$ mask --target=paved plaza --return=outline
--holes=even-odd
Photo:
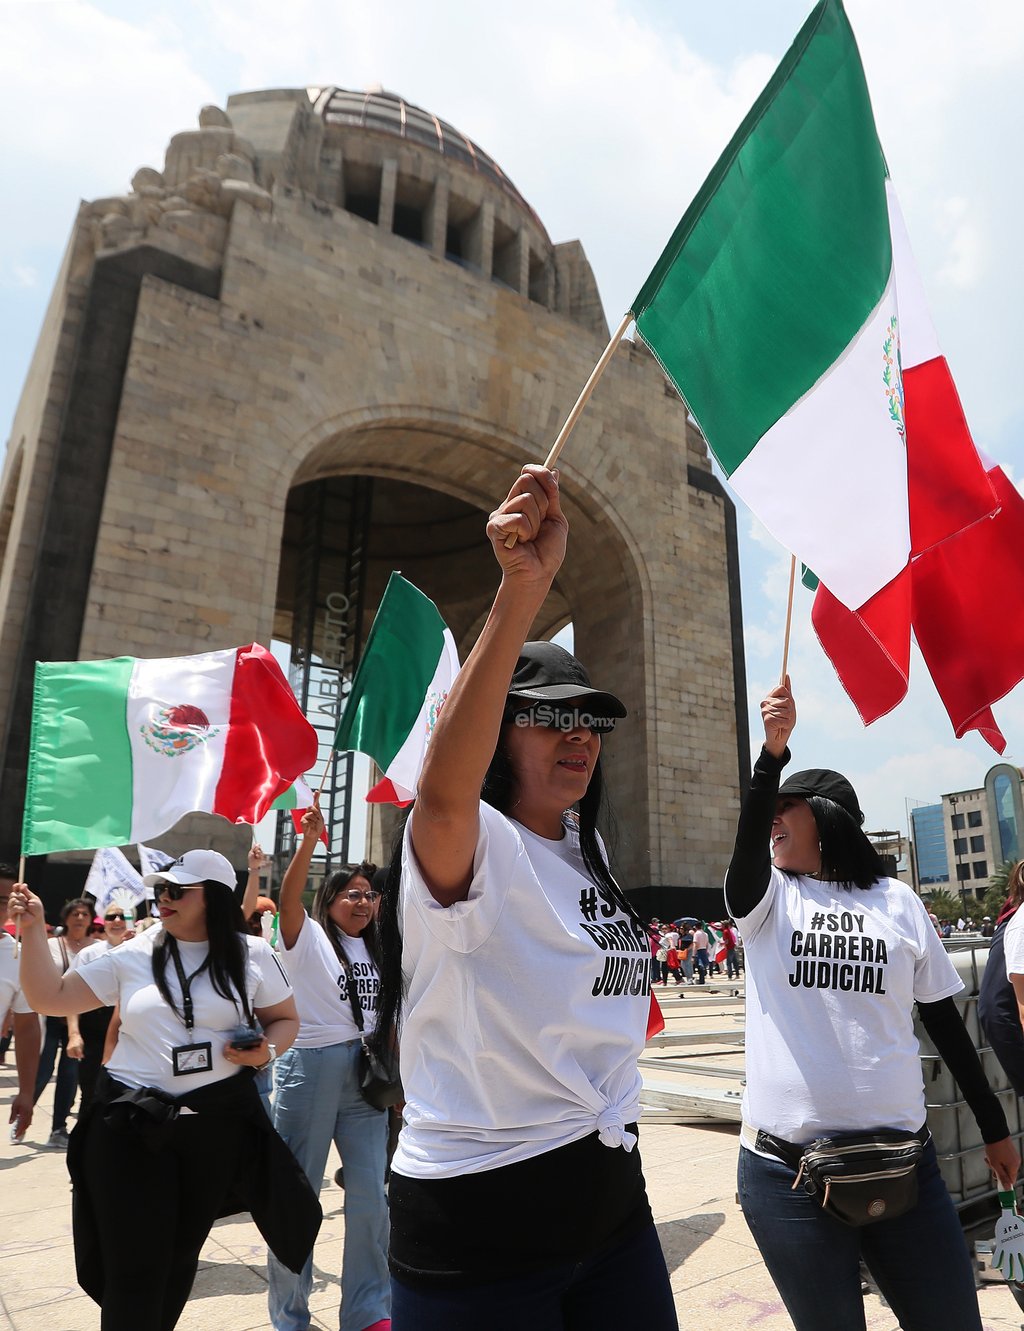
[[[681,1331],[709,1326],[722,1330],[791,1331],[791,1324],[773,1288],[735,1202],[735,1162],[739,1147],[737,1126],[652,1126],[642,1128],[642,1147],[651,1200],[675,1289]],[[11,1054],[0,1071],[0,1111],[4,1125],[0,1146],[0,1331],[99,1331],[99,1310],[76,1285],[70,1225],[70,1191],[63,1152],[39,1149],[49,1134],[52,1090],[45,1092],[24,1146],[9,1143],[5,1120],[16,1083]],[[183,1331],[267,1331],[265,1245],[247,1217],[219,1221],[205,1247],[193,1295],[178,1325]],[[328,1178],[321,1194],[326,1216],[316,1250],[312,1327],[332,1330],[337,1327],[338,1279],[344,1223],[344,1195]],[[986,1284],[979,1293],[985,1330],[1024,1327],[1024,1316],[1005,1287]],[[867,1331],[895,1331],[896,1320],[875,1295],[866,1296]],[[125,1262],[143,1260],[146,1242],[160,1242],[160,1216],[155,1212],[149,1234],[126,1236]],[[144,1161],[127,1155],[110,1168],[144,1168]]]

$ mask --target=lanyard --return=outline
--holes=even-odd
[[[204,960],[191,975],[186,976],[179,952],[176,940],[168,935],[167,942],[174,964],[182,995],[183,1011],[183,1019],[187,1031],[191,1034],[194,1026],[194,1015],[193,1004],[190,991],[192,982],[209,966],[210,958],[209,952]]]

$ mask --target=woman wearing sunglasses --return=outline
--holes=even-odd
[[[27,1000],[40,1012],[70,1016],[117,1003],[121,1021],[117,1043],[107,1066],[98,1073],[92,1104],[71,1135],[67,1157],[75,1195],[73,1223],[79,1284],[102,1306],[101,1331],[172,1331],[190,1294],[202,1247],[216,1218],[247,1209],[282,1258],[299,1270],[312,1247],[321,1213],[313,1193],[270,1124],[255,1089],[252,1073],[290,1045],[299,1025],[290,986],[268,943],[246,934],[234,893],[235,873],[224,855],[195,849],[144,882],[155,888],[162,926],[111,949],[84,968],[62,975],[47,951],[42,903],[21,883],[12,890],[11,914],[23,931],[21,978]],[[126,1239],[156,1232],[144,1263],[124,1261]]]
[[[295,1156],[313,1188],[320,1190],[332,1141],[341,1157],[345,1180],[345,1225],[341,1283],[340,1331],[384,1331],[389,1325],[390,1295],[387,1265],[388,1213],[384,1186],[389,1115],[368,1105],[360,1093],[359,1060],[363,1032],[372,1033],[376,1020],[379,988],[373,864],[346,864],[326,878],[313,898],[312,919],[301,905],[313,854],[325,825],[317,800],[302,818],[302,838],[283,878],[279,903],[278,948],[293,986],[301,1024],[293,1047],[275,1065],[274,1125]],[[271,1254],[269,1258],[269,1312],[274,1331],[306,1331],[310,1324],[309,1297],[312,1284],[312,1255],[297,1276]]]
[[[595,825],[602,792],[602,739],[627,710],[613,694],[593,688],[580,661],[550,642],[524,642],[563,561],[567,531],[554,472],[528,465],[486,528],[503,576],[487,621],[447,698],[431,740],[403,847],[392,863],[380,911],[385,968],[378,1032],[383,1039],[398,1025],[406,1117],[392,1166],[390,1189],[393,1331],[584,1331],[673,1331],[677,1324],[666,1266],[653,1223],[636,1143],[641,1079],[637,1068],[650,1008],[651,951],[647,932],[610,873]]]
[[[97,1076],[103,1061],[104,1052],[109,1032],[111,1039],[111,1049],[116,1038],[117,1023],[111,1033],[111,1025],[116,1006],[110,1005],[68,1017],[68,1056],[78,1060],[78,1078],[81,1101],[80,1113],[84,1113],[91,1103]],[[104,937],[89,944],[73,960],[72,969],[80,969],[118,946],[128,938],[133,919],[127,919],[124,907],[110,905],[103,914]]]

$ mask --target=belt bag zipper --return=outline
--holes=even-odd
[[[851,1178],[845,1178],[841,1177],[834,1179],[830,1176],[824,1176],[825,1189],[822,1205],[827,1206],[832,1185],[836,1183],[840,1187],[845,1183],[861,1184],[882,1179],[889,1179],[902,1177],[913,1172],[917,1167],[916,1163],[901,1170],[889,1170],[861,1175]]]

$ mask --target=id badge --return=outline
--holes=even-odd
[[[171,1051],[172,1055],[173,1076],[181,1076],[195,1074],[209,1071],[212,1066],[212,1047],[210,1042],[173,1047]]]

